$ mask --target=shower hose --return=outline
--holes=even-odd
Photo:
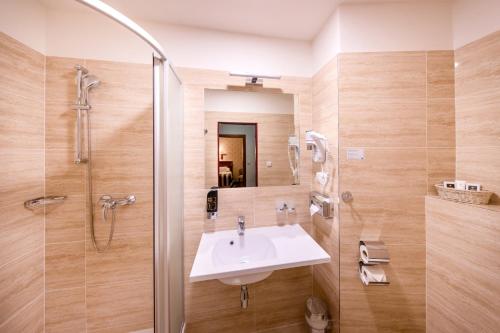
[[[108,220],[109,211],[111,208],[111,223],[109,235],[107,243],[104,247],[100,247],[97,242],[95,234],[95,225],[93,196],[92,183],[92,170],[91,135],[91,130],[90,110],[87,110],[86,114],[87,122],[87,136],[88,158],[86,165],[87,165],[87,203],[89,211],[90,225],[90,231],[91,235],[92,243],[97,252],[104,252],[109,248],[112,241],[115,227],[116,215],[115,209],[117,204],[113,201],[106,201],[102,204],[103,220],[106,223]]]

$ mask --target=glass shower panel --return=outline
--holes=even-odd
[[[169,65],[168,72],[167,103],[168,123],[167,134],[168,140],[172,143],[171,150],[171,154],[168,163],[167,179],[170,179],[169,189],[170,199],[169,206],[170,210],[167,228],[168,258],[168,277],[169,299],[169,324],[171,333],[181,332],[184,319],[184,296],[183,235],[183,141],[183,96],[181,82]]]

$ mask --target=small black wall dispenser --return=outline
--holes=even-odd
[[[218,207],[218,192],[217,187],[212,187],[207,194],[207,202],[206,206],[207,210],[207,218],[210,219],[216,219],[217,215]]]

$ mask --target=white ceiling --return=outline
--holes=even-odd
[[[339,4],[347,2],[366,2],[413,1],[411,0],[103,0],[107,3],[131,18],[138,20],[144,20],[181,25],[199,28],[272,37],[305,40],[312,40]],[[51,8],[75,8],[72,0],[40,0]]]

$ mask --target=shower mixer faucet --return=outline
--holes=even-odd
[[[112,196],[108,195],[104,195],[98,200],[101,204],[102,208],[109,208],[114,209],[117,205],[120,206],[131,205],[135,203],[137,198],[133,195],[128,195],[127,197],[119,199],[114,199]]]

